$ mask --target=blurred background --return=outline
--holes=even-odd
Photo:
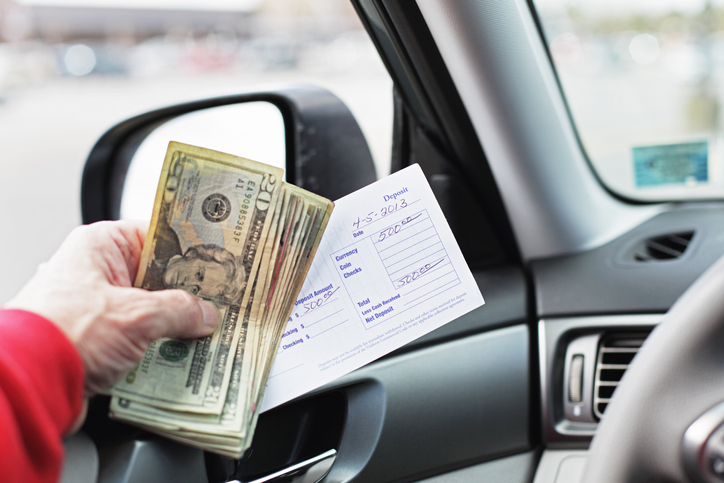
[[[626,197],[641,200],[724,198],[724,23],[724,0],[534,0],[558,76],[583,145],[593,166],[605,184],[614,191]],[[683,157],[677,163],[672,155],[669,174],[673,176],[679,171],[681,182],[644,186],[636,182],[633,155],[634,148],[687,144],[707,146],[708,175],[703,182],[685,174],[686,170],[694,167]]]
[[[3,235],[0,239],[0,259],[5,275],[0,281],[0,303],[6,302],[52,253],[72,228],[80,223],[80,181],[85,158],[97,139],[114,124],[142,112],[184,101],[293,84],[309,83],[328,88],[344,101],[357,118],[368,141],[380,178],[389,173],[392,125],[392,82],[348,0],[0,0],[0,209]]]

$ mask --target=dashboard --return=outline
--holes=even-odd
[[[724,253],[724,206],[712,203],[701,206],[674,205],[635,229],[596,249],[568,256],[532,262],[536,296],[542,435],[546,448],[541,457],[533,483],[576,483],[582,481],[587,457],[587,448],[599,422],[605,415],[605,408],[627,367],[648,335],[663,318],[665,313],[688,286]]]

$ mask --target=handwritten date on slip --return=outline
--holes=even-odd
[[[269,378],[261,411],[281,404],[333,380],[378,358],[484,304],[483,298],[438,204],[419,166],[413,165],[337,201],[326,231],[286,326]]]

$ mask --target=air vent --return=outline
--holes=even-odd
[[[598,354],[594,382],[594,395],[593,408],[595,416],[600,420],[624,373],[649,333],[622,333],[607,336],[603,339]]]
[[[671,260],[676,259],[682,256],[688,247],[694,235],[694,230],[650,238],[637,245],[633,252],[633,259],[640,262],[647,262],[659,260]]]

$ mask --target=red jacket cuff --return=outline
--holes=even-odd
[[[63,332],[53,323],[41,316],[27,311],[14,310],[0,310],[0,363],[4,370],[15,375],[14,383],[29,395],[33,394],[32,400],[39,402],[42,408],[33,408],[34,412],[40,410],[44,412],[46,416],[36,414],[33,416],[47,418],[46,424],[51,424],[59,436],[65,435],[77,419],[82,409],[84,384],[84,372],[82,360],[75,347]]]

